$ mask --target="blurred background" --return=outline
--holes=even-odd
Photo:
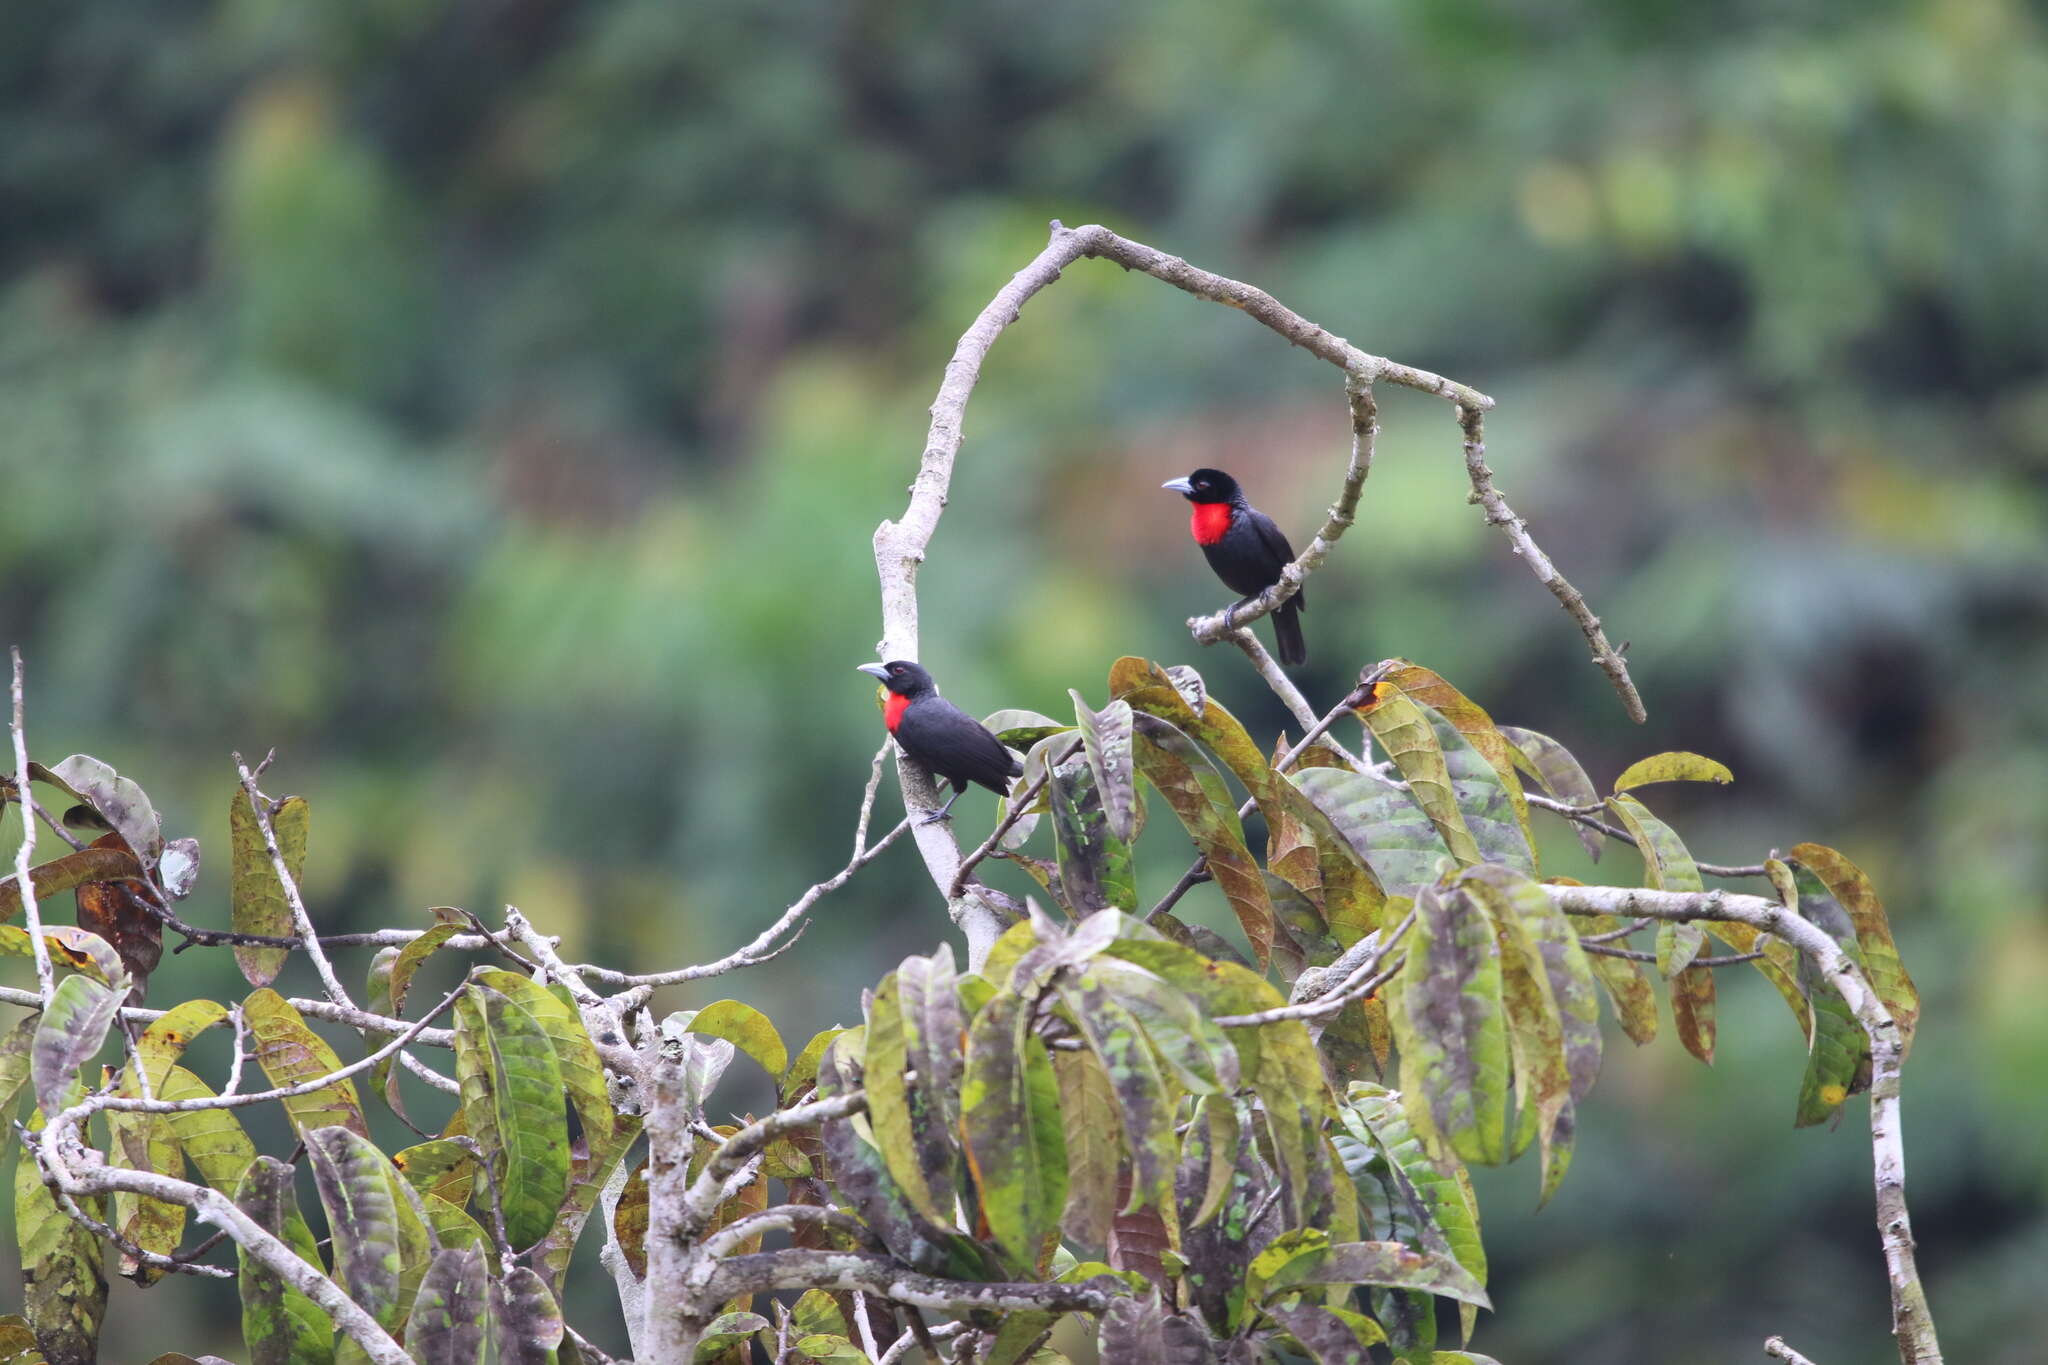
[[[1046,220],[1095,221],[1265,289],[1365,348],[1460,377],[1501,400],[1487,430],[1500,485],[1628,651],[1652,718],[1633,728],[1556,605],[1466,503],[1454,424],[1440,402],[1392,389],[1358,525],[1314,585],[1305,690],[1327,705],[1365,663],[1397,654],[1434,666],[1505,721],[1557,735],[1604,781],[1638,755],[1690,747],[1730,763],[1735,787],[1646,793],[1705,858],[1741,862],[1806,838],[1839,846],[1877,878],[1927,1009],[1907,1081],[1907,1136],[1923,1271],[1951,1360],[2037,1361],[2048,1259],[2048,866],[2048,480],[2048,48],[2041,9],[2011,0],[1669,6],[1594,0],[1303,0],[1291,5],[490,0],[77,0],[14,10],[0,64],[0,632],[28,655],[32,749],[47,761],[82,749],[139,779],[209,860],[188,916],[224,924],[229,750],[281,755],[266,788],[311,799],[310,897],[324,926],[424,925],[426,905],[520,906],[583,960],[668,966],[724,954],[841,862],[880,725],[864,678],[880,627],[868,537],[903,505],[930,400],[958,331],[1044,240]],[[1221,600],[1160,481],[1203,463],[1231,468],[1300,543],[1337,485],[1348,435],[1339,377],[1241,317],[1099,263],[1078,263],[1000,340],[971,409],[952,503],[924,574],[925,662],[970,711],[1097,702],[1119,653],[1190,663],[1269,740],[1286,719],[1232,652],[1194,650],[1180,622]],[[1750,1360],[1771,1331],[1829,1363],[1890,1356],[1862,1102],[1835,1132],[1791,1130],[1803,1051],[1780,1006],[1746,977],[1724,984],[1720,1060],[1703,1070],[1667,1035],[1638,1053],[1615,1033],[1571,1180],[1538,1216],[1533,1164],[1482,1181],[1496,1303],[1474,1344],[1510,1364]],[[766,968],[657,1001],[678,1009],[735,993],[769,1009],[790,1038],[858,1017],[860,988],[946,935],[941,907],[906,844],[827,902],[798,947]],[[116,1280],[106,1359],[239,1348],[229,1296],[188,1279],[144,1293]],[[152,1000],[241,990],[225,953],[166,958]],[[1164,891],[1187,851],[1156,833],[1140,890]],[[1548,829],[1547,870],[1596,876],[1563,830]],[[597,1279],[575,1319],[622,1348]],[[958,828],[978,839],[992,803],[963,799]],[[1634,881],[1634,856],[1618,850],[1596,875]]]

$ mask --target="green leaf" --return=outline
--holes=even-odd
[[[497,969],[481,969],[472,976],[477,983],[499,992],[533,1017],[548,1037],[568,1095],[574,1105],[584,1130],[600,1146],[609,1138],[616,1120],[601,1059],[578,1010],[563,996],[521,974]],[[698,1012],[691,1029],[701,1033],[705,1015],[718,1007],[714,1006]],[[780,1066],[769,1073],[778,1074]]]
[[[1428,712],[1405,693],[1390,687],[1381,687],[1359,712],[1365,724],[1408,782],[1411,797],[1424,809],[1455,860],[1464,865],[1477,864],[1483,858],[1462,814],[1436,728]]]
[[[873,994],[865,1036],[864,1075],[868,1101],[868,1119],[887,1170],[916,1210],[935,1223],[950,1222],[951,1211],[941,1208],[935,1186],[951,1200],[950,1170],[950,1147],[943,1141],[946,1131],[928,1122],[920,1125],[904,1075],[908,1065],[905,1032],[899,996],[899,973],[890,973]],[[920,1136],[939,1137],[929,1153],[921,1146]],[[936,1156],[939,1169],[927,1172],[926,1156]],[[927,1109],[923,1096],[918,1097],[917,1110]]]
[[[1102,959],[1090,963],[1090,972],[1140,1024],[1148,1041],[1182,1088],[1198,1094],[1235,1092],[1240,1078],[1238,1056],[1227,1035],[1186,993],[1143,968],[1120,960]]]
[[[1120,1124],[1116,1093],[1100,1060],[1090,1050],[1054,1052],[1052,1060],[1060,1094],[1060,1110],[1065,1139],[1068,1185],[1061,1226],[1068,1240],[1091,1255],[1106,1254],[1111,1224],[1115,1214],[1118,1174],[1121,1159]]]
[[[1363,1285],[1418,1290],[1490,1308],[1490,1300],[1477,1280],[1452,1258],[1412,1250],[1396,1242],[1356,1242],[1333,1245],[1292,1259],[1273,1276],[1269,1291],[1275,1293],[1300,1285],[1319,1284]]]
[[[1172,1101],[1152,1050],[1138,1021],[1105,987],[1099,973],[1091,968],[1071,979],[1062,979],[1057,988],[1087,1044],[1101,1063],[1115,1095],[1127,1147],[1133,1163],[1130,1194],[1125,1210],[1168,1208],[1178,1154]]]
[[[1147,714],[1135,717],[1135,755],[1138,768],[1170,805],[1194,841],[1208,869],[1225,896],[1261,966],[1269,961],[1275,930],[1273,909],[1267,894],[1263,874],[1245,844],[1233,804],[1212,765],[1187,738],[1167,723]]]
[[[1809,1045],[1809,1056],[1795,1112],[1795,1127],[1811,1126],[1831,1119],[1850,1095],[1868,1087],[1868,1038],[1830,979],[1802,955],[1798,964],[1799,979],[1812,1006],[1813,1029]],[[1798,912],[1834,940],[1853,961],[1862,966],[1861,950],[1852,916],[1808,865],[1801,863],[1792,868]]]
[[[1432,670],[1404,661],[1385,675],[1385,684],[1402,690],[1411,700],[1433,711],[1450,726],[1487,762],[1506,794],[1525,847],[1533,849],[1535,843],[1525,798],[1516,769],[1514,748],[1485,710]]]
[[[30,1047],[32,1084],[40,1109],[53,1114],[64,1107],[64,1097],[75,1083],[79,1067],[98,1054],[119,1011],[125,990],[125,981],[106,986],[77,974],[58,981],[47,1010],[43,1013]]]
[[[1668,751],[1645,758],[1630,765],[1616,779],[1613,790],[1618,794],[1640,786],[1673,781],[1689,781],[1728,784],[1732,782],[1732,773],[1721,763],[1698,754],[1684,751]]]
[[[1590,778],[1570,751],[1553,738],[1532,730],[1502,726],[1499,732],[1515,747],[1512,756],[1518,767],[1536,779],[1553,799],[1576,806],[1588,807],[1598,805],[1602,799]],[[1598,862],[1603,849],[1604,837],[1599,831],[1576,821],[1567,821],[1591,860]]]
[[[338,1124],[306,1131],[304,1141],[317,1189],[328,1219],[337,1282],[388,1331],[397,1331],[410,1310],[432,1253],[426,1226],[406,1194],[402,1175],[366,1137]],[[352,1341],[338,1353],[346,1360],[357,1350]]]
[[[726,1352],[743,1343],[755,1333],[771,1331],[771,1325],[765,1317],[749,1312],[734,1312],[721,1315],[708,1325],[699,1340],[694,1359],[700,1365],[710,1365]]]
[[[1389,1193],[1385,1231],[1424,1250],[1447,1252],[1479,1283],[1484,1284],[1489,1268],[1480,1232],[1478,1206],[1463,1168],[1449,1151],[1431,1150],[1433,1140],[1413,1126],[1401,1097],[1374,1083],[1354,1083],[1337,1111],[1350,1139],[1362,1144],[1381,1164],[1374,1177]],[[1367,1173],[1354,1169],[1353,1176],[1363,1182]]]
[[[231,864],[231,922],[235,932],[288,937],[296,933],[293,917],[280,880],[271,861],[255,813],[245,789],[236,788],[230,806]],[[301,878],[310,826],[310,810],[304,799],[294,795],[272,805],[271,824],[283,861],[295,883]],[[281,969],[290,950],[279,947],[236,945],[233,950],[238,965],[252,987],[266,987]]]
[[[405,1148],[394,1154],[393,1163],[416,1192],[423,1196],[434,1195],[459,1205],[467,1203],[475,1184],[476,1158],[466,1147],[449,1138],[434,1138]]]
[[[1716,1037],[1716,986],[1712,969],[1693,965],[1678,973],[1669,983],[1675,1025],[1681,1041],[1688,1051],[1706,1064],[1712,1064]]]
[[[91,882],[114,881],[143,876],[143,867],[126,848],[97,845],[74,851],[34,866],[29,873],[40,906],[53,896]],[[0,881],[0,921],[9,920],[23,909],[18,877],[10,876]]]
[[[1862,967],[1876,993],[1899,1027],[1902,1052],[1910,1050],[1920,1011],[1918,992],[1906,970],[1890,931],[1886,912],[1867,876],[1837,850],[1813,843],[1801,843],[1791,848],[1789,857],[1816,877],[1853,922]]]
[[[1110,834],[1127,844],[1136,838],[1141,827],[1142,808],[1136,788],[1132,711],[1127,701],[1115,700],[1098,713],[1090,708],[1078,692],[1070,689],[1088,767],[1100,795]]]
[[[229,1197],[235,1197],[257,1156],[255,1147],[230,1109],[201,1109],[172,1114],[167,1117],[188,1161],[197,1168],[205,1182]],[[208,1085],[183,1067],[171,1066],[156,1087],[158,1098],[173,1101],[213,1098],[214,1092]]]
[[[1023,709],[1002,709],[988,715],[981,723],[1007,747],[1024,751],[1051,735],[1070,732],[1075,727],[1034,711]]]
[[[700,1009],[689,1023],[689,1031],[706,1036],[727,1039],[765,1068],[771,1077],[781,1076],[789,1065],[787,1048],[771,1021],[757,1009],[738,1000],[724,999]]]
[[[1368,1347],[1385,1342],[1386,1336],[1375,1321],[1364,1315],[1303,1302],[1297,1305],[1269,1307],[1266,1311],[1318,1365],[1368,1365],[1371,1359]]]
[[[33,1331],[25,1318],[18,1314],[9,1314],[0,1318],[0,1365],[48,1365],[47,1357],[37,1348]],[[0,787],[4,787],[4,777],[0,777]]]
[[[72,1220],[58,1205],[25,1146],[18,1154],[13,1181],[15,1231],[22,1276],[21,1305],[38,1345],[52,1365],[90,1365],[98,1359],[97,1340],[105,1315],[107,1285],[101,1267],[101,1247],[96,1236]],[[52,1096],[55,1109],[74,1101],[78,1093],[75,1079]],[[103,1216],[97,1199],[82,1199],[82,1205],[95,1216]],[[30,1120],[30,1132],[41,1130],[44,1118],[39,1110]]]
[[[838,1025],[815,1033],[780,1078],[778,1088],[780,1097],[786,1101],[815,1080],[820,1059],[826,1047],[845,1030]]]
[[[1041,1042],[1029,1034],[1031,1003],[1007,991],[995,997],[970,1024],[962,1092],[963,1131],[984,1214],[995,1240],[1021,1265],[1035,1265],[1046,1236],[1057,1224],[1065,1201],[1065,1165],[1056,1082]]]
[[[180,1141],[170,1116],[109,1111],[105,1115],[109,1136],[109,1160],[112,1165],[182,1177],[185,1163]],[[172,1066],[193,1038],[227,1018],[228,1010],[215,1001],[184,1001],[151,1023],[138,1040],[135,1050],[152,1096],[160,1096]],[[119,1191],[112,1196],[113,1224],[143,1249],[167,1256],[179,1246],[186,1220],[185,1206]],[[124,1251],[121,1273],[141,1284],[152,1284],[166,1272],[142,1265]],[[124,1067],[119,1093],[132,1099],[145,1093],[133,1059]]]
[[[43,937],[54,966],[75,970],[102,984],[127,983],[127,970],[115,949],[97,934],[68,925],[45,925]],[[32,942],[26,930],[18,926],[0,925],[0,953],[23,957],[33,956]]]
[[[624,1187],[613,1211],[612,1234],[636,1278],[645,1279],[647,1265],[646,1239],[650,1218],[650,1191],[647,1181],[647,1168],[644,1160],[627,1175]]]
[[[455,1050],[463,1113],[468,1129],[490,1161],[498,1184],[508,1236],[516,1250],[529,1247],[546,1235],[569,1188],[570,1160],[564,1100],[567,1092],[551,1040],[533,1015],[498,990],[472,982],[456,1004]]]
[[[333,1359],[334,1329],[325,1311],[243,1250],[238,1249],[242,1331],[253,1365],[323,1365]],[[263,1228],[282,1239],[307,1263],[322,1270],[311,1234],[297,1208],[293,1167],[266,1155],[252,1160],[243,1181],[234,1194],[237,1206]]]
[[[1617,796],[1608,804],[1634,838],[1644,864],[1645,884],[1656,889],[1691,892],[1703,891],[1703,881],[1688,850],[1670,827],[1655,817],[1633,797]],[[1656,939],[1657,967],[1667,979],[1686,969],[1705,947],[1705,931],[1699,924],[1664,921],[1658,928]]]
[[[907,957],[897,972],[907,1066],[918,1074],[917,1094],[926,1121],[918,1141],[934,1149],[921,1156],[934,1188],[950,1189],[954,1180],[951,1146],[958,1138],[960,1114],[959,1088],[964,1066],[963,1047],[967,1016],[960,997],[960,982],[950,946],[943,945],[929,957]]]
[[[851,1334],[845,1318],[831,1294],[823,1290],[813,1289],[803,1292],[792,1307],[792,1326],[794,1334],[799,1338],[824,1334],[834,1335],[844,1338]]]
[[[1464,879],[1476,892],[1489,887],[1506,902],[1494,904],[1496,918],[1514,918],[1533,946],[1557,1007],[1572,1102],[1580,1102],[1588,1095],[1599,1073],[1603,1048],[1592,966],[1570,921],[1536,882],[1506,869],[1487,867],[1469,871]]]
[[[516,1266],[503,1279],[490,1282],[489,1292],[499,1365],[552,1365],[565,1334],[565,1324],[556,1300],[541,1277],[528,1266]]]
[[[1427,813],[1404,793],[1350,769],[1316,768],[1292,775],[1290,780],[1327,815],[1351,845],[1372,866],[1381,883],[1395,895],[1411,895],[1415,887],[1435,880],[1440,862],[1451,854]]]
[[[1085,762],[1071,761],[1054,767],[1048,789],[1063,902],[1078,919],[1105,908],[1135,909],[1137,896],[1134,865],[1129,845],[1112,832],[1092,770]]]
[[[1403,1086],[1426,1096],[1436,1124],[1452,1148],[1465,1161],[1496,1165],[1506,1158],[1505,1123],[1508,1082],[1508,1042],[1502,995],[1502,971],[1490,919],[1479,902],[1466,894],[1429,885],[1417,897],[1415,926],[1409,934],[1402,973],[1394,982],[1389,1012],[1401,1058]]]
[[[1587,953],[1588,965],[1610,997],[1617,1019],[1627,1036],[1638,1046],[1648,1043],[1656,1036],[1658,1024],[1654,991],[1640,963],[1607,955]],[[1580,933],[1584,935],[1606,934],[1623,928],[1623,921],[1612,915],[1579,916]],[[1566,878],[1552,879],[1561,884],[1583,884]]]
[[[31,1047],[40,1019],[40,1013],[26,1015],[15,1023],[0,1044],[0,1157],[5,1157],[14,1134],[15,1112],[19,1095],[29,1082]]]
[[[308,1026],[298,1011],[273,990],[265,987],[252,992],[243,1005],[243,1019],[254,1042],[254,1055],[274,1087],[289,1087],[331,1074],[342,1067],[331,1046]],[[281,1102],[301,1138],[312,1129],[339,1123],[365,1138],[369,1134],[353,1080],[343,1079],[306,1093],[286,1098]]]
[[[1523,915],[1524,897],[1516,892],[1526,887],[1547,911],[1549,900],[1530,879],[1498,865],[1469,870],[1459,889],[1487,906],[1501,958],[1503,1003],[1507,1013],[1509,1047],[1514,1069],[1518,1111],[1510,1149],[1517,1156],[1540,1137],[1542,1160],[1540,1207],[1554,1192],[1569,1164],[1574,1135],[1573,1082],[1567,1065],[1564,1020],[1542,952]],[[1561,923],[1553,927],[1584,958],[1568,926]],[[1585,1021],[1592,1034],[1597,1067],[1597,1019]],[[1585,984],[1586,1002],[1593,1000],[1589,972]]]
[[[480,1250],[448,1248],[436,1252],[423,1279],[405,1334],[406,1349],[420,1365],[483,1365],[489,1328],[489,1300],[486,1259]]]
[[[1202,1169],[1205,1173],[1201,1196],[1192,1215],[1185,1217],[1186,1226],[1193,1228],[1208,1222],[1220,1209],[1229,1190],[1237,1156],[1239,1126],[1236,1106],[1225,1095],[1201,1096],[1197,1121],[1190,1125],[1182,1150],[1183,1165]]]
[[[436,922],[417,937],[400,947],[392,963],[389,979],[389,1003],[393,1016],[401,1016],[415,973],[440,947],[467,927],[465,919],[453,907],[438,906],[428,909]]]

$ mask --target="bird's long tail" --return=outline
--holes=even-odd
[[[1307,662],[1306,647],[1300,623],[1298,604],[1291,600],[1274,611],[1271,618],[1274,628],[1279,662],[1287,666],[1300,666]]]

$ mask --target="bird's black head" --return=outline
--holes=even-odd
[[[1169,481],[1162,485],[1164,489],[1179,492],[1190,501],[1198,504],[1229,503],[1240,498],[1240,489],[1235,479],[1227,473],[1212,468],[1200,468],[1183,478]]]
[[[903,660],[859,665],[858,670],[876,678],[892,693],[907,696],[913,696],[937,690],[930,674],[918,663]]]

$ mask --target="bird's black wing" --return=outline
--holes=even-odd
[[[897,739],[909,753],[938,775],[960,782],[975,782],[1000,794],[1007,792],[1009,778],[1021,771],[1021,766],[999,740],[975,719],[943,698],[933,697],[908,708],[897,732]]]
[[[1295,554],[1285,535],[1270,517],[1256,509],[1248,509],[1250,524],[1256,532],[1263,547],[1276,558],[1273,578],[1277,581],[1278,571],[1295,558]],[[1303,611],[1306,607],[1305,588],[1298,591],[1290,601],[1298,604]]]

